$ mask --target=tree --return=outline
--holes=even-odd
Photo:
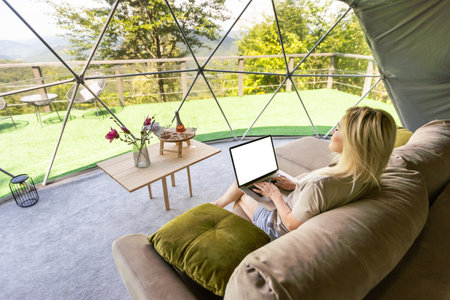
[[[328,0],[321,1],[303,0],[281,0],[276,6],[279,23],[285,50],[287,54],[299,54],[308,52],[343,11],[328,10],[332,2]],[[371,54],[357,20],[355,16],[347,16],[340,23],[317,48],[316,52],[331,52],[342,53]],[[264,21],[251,27],[238,41],[239,55],[260,55],[281,54],[282,52],[275,21],[273,16],[266,16]],[[283,59],[266,59],[246,60],[246,68],[251,69],[285,72],[285,64]],[[247,91],[255,91],[265,92],[266,89],[257,86],[280,84],[283,77],[276,76],[248,75],[246,81]],[[309,57],[299,69],[328,69],[325,58]],[[340,62],[339,68],[345,70],[351,70],[356,68],[355,64],[361,63],[355,60],[349,61]],[[309,80],[296,78],[296,81]]]
[[[276,7],[277,11],[277,15],[283,40],[284,49],[287,54],[305,53],[308,49],[309,45],[308,40],[309,30],[307,22],[305,0],[285,0],[278,3]],[[264,21],[250,28],[238,41],[238,47],[239,55],[271,55],[282,54],[282,50],[278,34],[277,26],[273,14],[264,17]],[[264,93],[271,90],[260,86],[267,86],[280,84],[283,79],[281,76],[253,75],[247,75],[245,81],[246,91]],[[285,63],[283,58],[261,58],[261,59],[246,60],[246,68],[254,71],[285,72]]]
[[[183,57],[189,49],[180,47],[185,43],[164,0],[125,0],[120,3],[97,51],[100,59],[152,59]],[[52,3],[56,9],[55,16],[57,20],[57,25],[65,30],[71,43],[70,54],[78,59],[85,58],[106,21],[113,0],[102,0],[103,7],[77,9],[65,2]],[[202,36],[212,41],[217,39],[219,26],[217,22],[226,20],[228,16],[224,6],[224,0],[185,0],[181,1],[169,0],[170,4],[186,36],[189,43],[192,47],[199,47],[203,45],[201,41]],[[162,102],[166,101],[164,84],[161,73],[156,75]],[[157,62],[156,71],[164,71],[164,62]]]
[[[242,39],[238,41],[239,55],[268,55],[281,54],[281,49],[276,24],[266,19],[265,22],[255,25]],[[284,59],[280,58],[261,58],[257,59],[246,60],[246,69],[250,71],[275,72],[285,73],[285,66]],[[281,76],[253,75],[246,75],[245,80],[246,92],[249,93],[257,92],[262,93],[268,92],[267,88],[261,88],[261,86],[268,86],[274,84],[280,84],[283,79]],[[286,53],[303,53],[305,48],[298,36],[290,32],[282,34]]]

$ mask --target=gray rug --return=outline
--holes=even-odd
[[[97,169],[91,172],[53,184],[39,190],[40,200],[36,205],[28,208],[19,208],[12,199],[0,205],[0,299],[130,299],[116,268],[111,253],[111,245],[117,237],[132,233],[142,233],[151,234],[174,217],[197,205],[215,200],[222,195],[234,179],[228,148],[241,142],[211,143],[223,152],[191,167],[191,175],[193,190],[193,198],[189,197],[186,170],[176,173],[176,186],[172,187],[168,179],[171,210],[165,211],[161,182],[152,183],[153,199],[149,199],[148,191],[145,187],[132,193],[128,192],[102,171]],[[291,139],[275,139],[275,145],[283,144]]]

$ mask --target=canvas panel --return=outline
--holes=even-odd
[[[383,79],[388,93],[393,102],[404,127],[414,131],[425,123],[437,119],[448,119],[450,115],[450,45],[449,41],[450,19],[450,1],[438,0],[399,0],[395,1],[381,0],[342,0],[351,6],[356,14]]]

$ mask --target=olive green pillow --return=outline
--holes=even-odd
[[[411,137],[413,133],[413,132],[410,131],[402,127],[398,127],[397,130],[396,140],[395,143],[394,148],[404,145],[408,142]]]
[[[153,245],[155,249],[166,261],[180,270],[200,285],[218,295],[223,296],[226,285],[233,271],[247,254],[268,243],[270,239],[263,231],[251,223],[220,207],[208,203],[196,207],[184,213],[170,221],[149,237],[149,243]]]

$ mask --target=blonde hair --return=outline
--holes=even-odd
[[[369,185],[369,187],[379,186],[380,178],[387,164],[395,143],[396,135],[396,125],[391,115],[383,110],[366,107],[352,107],[347,110],[340,123],[340,129],[342,133],[343,150],[334,166],[322,169],[320,173],[340,177],[346,177],[351,176],[354,183],[358,181]]]

